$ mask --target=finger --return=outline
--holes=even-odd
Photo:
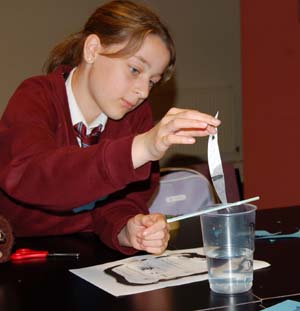
[[[143,244],[143,239],[138,237],[137,236],[133,244],[133,247],[139,250],[144,250],[145,246]]]
[[[206,130],[208,130],[206,131],[210,134],[216,134],[217,132],[216,128],[212,126],[209,125]]]
[[[165,215],[164,215],[160,213],[152,213],[144,215],[140,214],[141,216],[141,221],[144,226],[148,226],[148,227],[152,225],[157,222],[161,221],[166,222],[166,220]]]
[[[147,226],[147,222],[146,218],[150,215],[138,214],[134,217],[134,222],[135,226],[142,228],[148,227]]]
[[[147,241],[147,243],[143,244],[142,245],[143,249],[147,251],[149,251],[149,249],[154,249],[152,248],[161,249],[165,249],[167,247],[168,243],[168,241],[165,241],[161,243],[158,243],[160,241],[156,241],[157,243],[154,243],[154,241]]]
[[[144,249],[144,251],[157,255],[161,254],[166,250],[167,246],[167,243],[166,245],[159,247],[148,247]]]
[[[201,120],[184,118],[172,118],[165,126],[166,130],[170,131],[168,132],[174,132],[183,129],[206,129],[208,125],[207,123]]]
[[[215,128],[208,128],[208,127],[205,129],[197,129],[199,130],[191,129],[187,129],[181,130],[176,132],[175,135],[179,136],[190,137],[201,137],[206,136],[210,134],[216,134],[217,132]]]
[[[195,138],[198,137],[204,137],[210,135],[216,134],[217,132],[216,128],[211,126],[208,126],[207,128],[203,130],[201,129],[197,130],[193,129],[186,129],[180,130],[173,134],[168,134],[163,137],[163,141],[166,146],[174,144],[192,144],[196,142]]]
[[[146,251],[151,253],[155,253],[164,251],[167,247],[168,246],[169,236],[168,235],[165,239],[146,241],[144,240],[141,245],[142,249]]]
[[[172,116],[172,117],[176,116],[176,118],[182,118],[193,119],[197,120],[202,121],[212,126],[216,127],[220,125],[220,120],[211,115],[197,111],[198,110],[188,109],[182,109],[174,107],[170,109],[166,116]]]
[[[196,120],[180,119],[174,119],[169,122],[165,124],[162,130],[161,136],[164,136],[173,133],[184,136],[197,137],[206,136],[210,134],[214,134],[217,132],[216,127],[210,125],[201,121]]]
[[[155,233],[144,235],[143,238],[144,241],[158,240],[162,240],[167,238],[169,234],[167,227],[166,229],[155,232]]]
[[[190,136],[186,136],[174,134],[168,134],[170,135],[165,135],[163,138],[163,144],[166,146],[168,146],[176,144],[193,144],[196,142],[195,138]]]
[[[170,235],[167,233],[166,233],[162,235],[164,237],[160,238],[148,239],[137,237],[136,238],[134,242],[133,247],[137,249],[142,250],[148,251],[149,248],[166,248],[168,244],[169,238],[170,240]]]
[[[147,215],[151,217],[145,217],[143,224],[148,227],[143,231],[143,235],[144,237],[155,233],[168,228],[167,223],[165,217],[161,215],[159,217]]]

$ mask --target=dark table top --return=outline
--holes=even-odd
[[[16,263],[9,262],[0,264],[0,311],[70,310],[74,311],[81,310],[197,310],[262,310],[267,307],[288,299],[300,301],[300,274],[298,248],[300,248],[300,239],[290,238],[273,241],[267,240],[256,240],[255,259],[269,262],[272,266],[254,272],[254,282],[252,290],[244,294],[232,295],[222,295],[213,293],[209,288],[208,281],[204,281],[137,294],[120,297],[115,297],[71,273],[69,269],[80,268],[126,258],[121,254],[107,248],[92,234],[77,234],[68,236],[24,238],[16,240],[14,249],[24,247],[39,249],[46,249],[52,252],[80,252],[80,259],[64,258],[49,258],[43,261]],[[257,210],[256,225],[256,230],[266,230],[273,232],[292,233],[300,228],[300,206],[289,207],[263,210]],[[184,249],[202,246],[201,230],[199,217],[181,221],[179,229],[172,232],[172,237],[169,245],[169,249]]]

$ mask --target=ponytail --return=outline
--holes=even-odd
[[[72,67],[77,66],[81,62],[82,56],[83,47],[86,36],[81,32],[79,32],[69,36],[66,40],[56,45],[50,53],[49,57],[44,66],[44,70],[46,73],[50,73],[56,69],[60,65],[69,65]]]

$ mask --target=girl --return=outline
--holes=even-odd
[[[129,1],[112,1],[98,8],[90,17],[82,30],[55,47],[47,61],[47,75],[29,78],[20,85],[9,102],[0,124],[0,204],[3,214],[13,224],[15,236],[54,235],[90,231],[95,232],[105,244],[128,255],[140,250],[152,253],[161,253],[166,249],[169,237],[168,228],[164,215],[159,214],[148,215],[147,203],[157,186],[159,178],[158,161],[172,144],[193,144],[196,137],[213,134],[220,121],[209,115],[191,110],[172,108],[157,125],[153,126],[150,106],[147,97],[154,86],[169,79],[173,71],[175,62],[175,48],[169,33],[156,14],[142,5]]]

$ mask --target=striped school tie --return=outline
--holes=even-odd
[[[102,126],[101,124],[93,129],[89,135],[86,134],[86,126],[82,123],[84,122],[80,122],[76,124],[75,123],[74,127],[77,136],[80,140],[81,146],[83,148],[85,148],[97,143],[101,132]],[[80,206],[73,209],[73,212],[76,213],[93,210],[97,201],[93,201],[83,206]],[[103,198],[104,199],[107,197]]]
[[[82,149],[83,148],[85,148],[97,143],[99,139],[102,127],[102,125],[101,124],[93,129],[90,134],[87,135],[86,132],[86,126],[82,123],[84,122],[80,122],[76,124],[75,123],[74,128],[75,130],[78,138],[80,139]]]

